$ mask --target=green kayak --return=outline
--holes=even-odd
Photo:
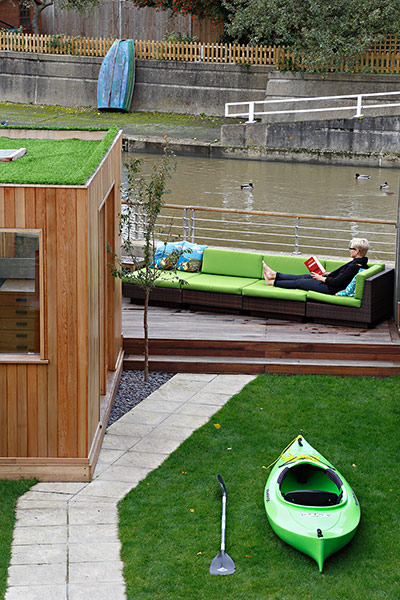
[[[355,494],[343,476],[321,455],[299,435],[283,452],[274,464],[265,486],[264,501],[268,519],[273,530],[280,538],[298,550],[312,557],[317,563],[321,573],[325,559],[345,546],[354,536],[360,520],[360,506]]]

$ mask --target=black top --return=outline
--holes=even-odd
[[[331,272],[326,278],[326,283],[332,295],[339,291],[344,290],[353,278],[358,272],[360,268],[368,268],[368,257],[362,257],[360,258],[356,258],[346,264]]]

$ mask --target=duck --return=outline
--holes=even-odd
[[[241,185],[241,189],[253,189],[254,187],[253,183],[251,182],[244,184]]]
[[[355,176],[356,179],[362,179],[367,180],[365,179],[370,179],[370,176],[368,175],[356,173]]]
[[[380,187],[381,191],[383,189],[388,189],[389,187],[388,183],[386,182],[380,185]]]

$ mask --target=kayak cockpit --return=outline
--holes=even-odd
[[[290,503],[305,506],[325,507],[337,505],[341,503],[343,496],[343,482],[333,469],[305,462],[283,468],[277,480],[280,491],[284,500]]]

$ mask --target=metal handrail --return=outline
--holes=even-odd
[[[337,96],[312,97],[302,98],[282,98],[278,99],[240,102],[230,103],[225,103],[225,117],[247,117],[246,123],[256,123],[255,116],[270,115],[306,113],[313,113],[333,111],[356,110],[352,118],[359,118],[363,116],[362,109],[383,108],[400,106],[400,102],[395,103],[363,104],[363,98],[374,97],[382,97],[400,95],[400,91],[388,92],[343,95]],[[256,111],[254,107],[258,104],[266,105],[270,104],[311,102],[333,100],[347,100],[350,99],[356,99],[356,104],[349,106],[341,106],[322,108],[296,109],[267,111],[260,110]],[[234,113],[230,113],[229,108],[234,106],[248,106],[248,110]]]
[[[340,255],[345,244],[353,237],[362,237],[357,232],[357,225],[364,224],[362,236],[368,236],[372,242],[375,257],[380,255],[391,262],[395,261],[396,220],[386,219],[356,218],[351,217],[275,212],[267,211],[170,204],[165,204],[159,219],[160,230],[157,235],[162,241],[169,236],[161,229],[164,225],[173,236],[199,243],[206,243],[216,246],[244,247],[250,250],[267,249],[296,253],[323,250],[325,254],[329,251],[333,251],[333,255]],[[136,241],[142,239],[146,221],[142,206],[133,202],[132,220],[132,228]],[[231,218],[242,215],[251,219]],[[171,211],[178,211],[179,214],[167,214]],[[323,226],[329,222],[332,226]],[[351,227],[344,227],[347,222]],[[124,201],[124,205],[132,203]],[[377,225],[380,230],[376,231]]]

